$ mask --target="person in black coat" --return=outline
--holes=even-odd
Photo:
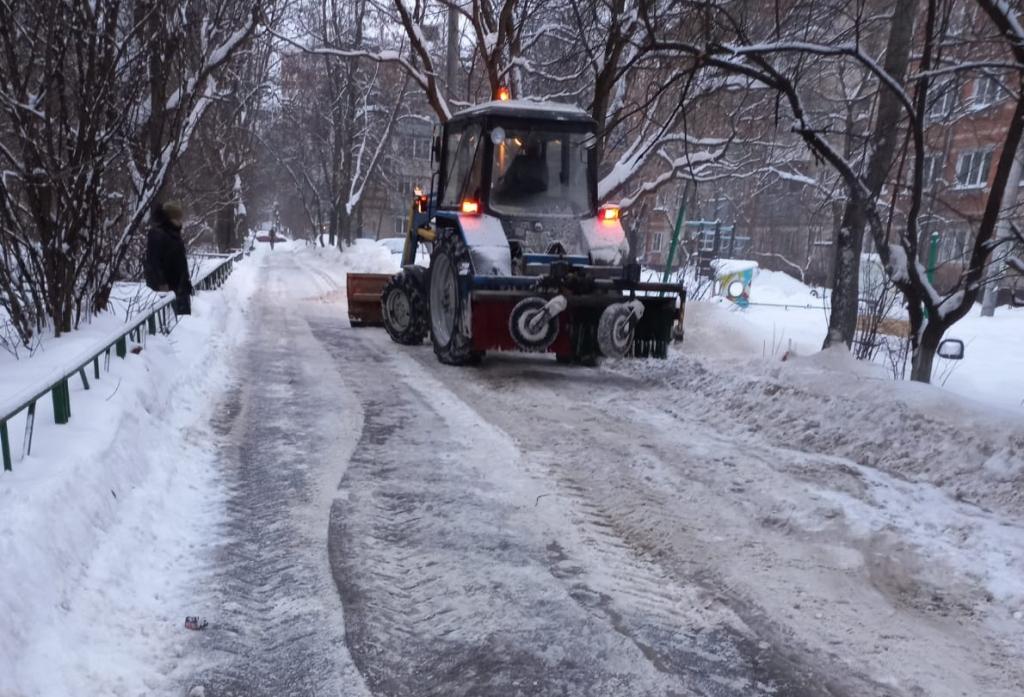
[[[177,315],[190,314],[191,307],[190,298],[193,290],[190,278],[185,246],[181,231],[184,214],[182,205],[173,201],[154,205],[151,216],[151,222],[147,235],[147,249],[144,267],[146,284],[154,290],[165,292],[172,291],[176,294],[172,307]]]

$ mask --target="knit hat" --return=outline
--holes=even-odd
[[[162,208],[165,216],[173,225],[180,228],[183,223],[184,213],[184,209],[181,203],[176,201],[171,201],[163,204]]]

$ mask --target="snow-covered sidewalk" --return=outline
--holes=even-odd
[[[144,694],[154,692],[175,665],[175,650],[185,639],[182,622],[193,610],[186,592],[197,561],[196,553],[219,516],[207,425],[226,385],[234,351],[245,337],[247,305],[254,291],[258,257],[240,262],[221,290],[200,293],[194,298],[193,315],[182,320],[169,337],[149,337],[141,353],[111,359],[111,369],[86,392],[76,380],[71,387],[71,422],[54,426],[47,404],[41,404],[30,457],[22,459],[18,421],[12,422],[14,471],[0,476],[0,553],[5,561],[4,583],[0,587],[0,611],[5,621],[0,637],[0,695]],[[0,365],[5,394],[69,356],[86,349],[98,334],[115,330],[117,318],[107,316],[85,331],[54,342],[36,357]]]

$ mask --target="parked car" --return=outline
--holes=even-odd
[[[402,256],[401,255],[404,249],[405,239],[400,237],[396,237],[392,238],[385,238],[377,240],[377,243],[385,247],[394,255]]]

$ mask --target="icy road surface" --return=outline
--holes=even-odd
[[[441,367],[428,347],[399,347],[379,329],[350,329],[345,318],[344,282],[326,263],[303,253],[268,254],[249,341],[236,360],[237,376],[218,418],[220,476],[229,495],[222,544],[201,587],[220,613],[190,647],[200,668],[182,688],[189,695],[571,696],[694,695],[730,696],[1018,696],[1024,692],[1019,587],[1021,531],[1012,494],[981,505],[958,500],[941,489],[821,451],[769,426],[739,433],[726,425],[728,411],[710,389],[688,391],[686,383],[708,385],[707,369],[696,363],[673,374],[682,385],[622,363],[598,369],[562,367],[546,356],[497,356],[478,368]]]

